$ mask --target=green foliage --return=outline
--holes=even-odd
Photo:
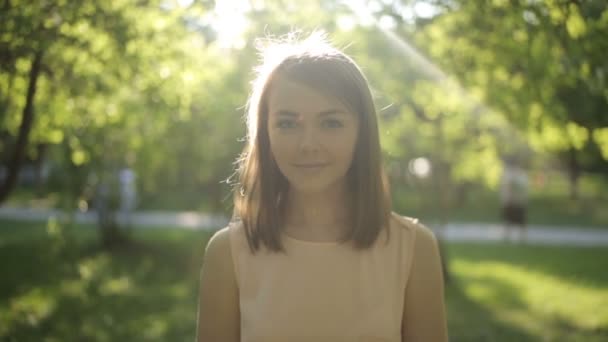
[[[538,152],[578,151],[581,166],[590,170],[603,158],[595,148],[589,149],[588,145],[601,144],[590,138],[590,131],[608,126],[605,113],[608,108],[608,98],[605,92],[605,82],[606,58],[600,56],[608,44],[608,24],[605,19],[608,9],[602,1],[589,1],[578,3],[547,1],[530,2],[516,1],[506,5],[501,2],[487,2],[482,4],[462,1],[452,9],[446,10],[437,16],[416,34],[416,42],[437,62],[461,81],[466,88],[479,91],[485,103],[501,113],[512,124],[502,129],[525,131],[531,147]]]
[[[7,57],[0,66],[0,128],[9,138],[15,135],[19,125],[29,67],[29,55],[36,49],[44,49],[44,74],[41,79],[39,95],[36,99],[36,117],[30,139],[31,146],[52,144],[51,155],[38,156],[33,148],[30,157],[52,159],[58,173],[73,176],[71,169],[86,176],[73,187],[59,181],[59,188],[74,198],[80,196],[87,174],[115,174],[120,167],[131,164],[138,173],[139,187],[144,197],[177,188],[190,189],[218,183],[230,173],[231,163],[241,148],[237,139],[243,131],[239,124],[241,114],[239,108],[244,101],[245,71],[238,69],[224,51],[216,48],[200,22],[209,10],[206,2],[197,2],[185,8],[152,2],[137,4],[126,1],[97,2],[91,1],[20,5],[8,1],[1,17],[3,37],[0,47]],[[11,155],[11,145],[0,145],[0,154]]]
[[[608,10],[601,0],[569,3],[556,1],[429,2],[435,9],[431,16],[407,16],[415,2],[406,1],[364,2],[360,6],[334,0],[302,1],[284,0],[256,2],[220,16],[222,5],[200,0],[186,6],[164,1],[133,2],[118,0],[102,2],[89,0],[33,3],[6,1],[0,17],[0,126],[0,158],[7,160],[20,124],[32,54],[43,50],[43,70],[35,103],[36,113],[28,151],[31,160],[39,156],[39,144],[51,146],[43,157],[51,160],[59,179],[48,191],[70,193],[65,202],[75,204],[91,174],[114,176],[120,167],[129,164],[136,170],[141,208],[156,208],[183,193],[186,199],[168,203],[168,207],[230,211],[229,187],[223,182],[231,175],[245,135],[243,115],[256,58],[255,37],[279,36],[295,29],[323,29],[361,65],[372,86],[380,111],[381,136],[388,167],[406,170],[412,158],[427,157],[432,163],[431,180],[452,192],[455,185],[472,182],[492,188],[497,184],[503,155],[524,154],[532,168],[540,168],[553,155],[574,170],[605,173],[608,162],[606,69]],[[231,42],[221,30],[238,28],[240,15],[246,24]]]

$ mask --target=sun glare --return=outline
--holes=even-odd
[[[176,1],[179,6],[183,8],[188,7],[195,1],[193,0],[178,0]]]
[[[225,48],[234,48],[238,49],[242,48],[246,45],[244,34],[249,27],[250,23],[247,17],[247,12],[251,10],[250,2],[246,0],[224,0],[222,1],[217,1],[214,9],[210,16],[209,21],[217,35],[217,41],[220,47]]]

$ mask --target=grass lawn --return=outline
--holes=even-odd
[[[140,229],[133,232],[136,243],[132,248],[110,252],[101,250],[96,243],[95,230],[88,227],[76,227],[70,232],[51,226],[0,221],[0,341],[194,341],[198,275],[204,247],[210,234],[204,232],[172,229]],[[608,338],[608,248],[579,248],[524,246],[501,244],[447,244],[446,249],[453,278],[446,289],[451,341],[600,341]]]
[[[447,245],[446,252],[449,257],[453,280],[446,289],[450,335],[452,341],[608,341],[608,261],[608,248],[593,248],[541,246],[525,246],[506,244],[488,244],[455,243]]]
[[[534,194],[530,199],[527,209],[528,222],[533,225],[549,225],[556,228],[565,227],[580,227],[598,229],[608,229],[608,210],[604,209],[608,206],[608,199],[591,199],[585,198],[578,201],[572,201],[565,197],[542,194]],[[452,204],[444,215],[449,222],[471,222],[494,223],[502,221],[500,203],[496,194],[488,192],[476,192],[461,201]],[[420,196],[416,193],[401,192],[393,198],[396,211],[405,215],[421,218],[426,222],[435,222],[441,215],[438,207],[436,198],[427,194]]]
[[[549,225],[557,228],[562,227],[578,227],[608,229],[608,197],[608,183],[605,176],[597,175],[585,175],[580,179],[578,200],[571,200],[569,187],[567,178],[561,174],[553,172],[546,174],[545,184],[541,186],[532,181],[529,191],[529,199],[527,209],[528,222],[533,225]],[[498,189],[491,189],[483,186],[471,184],[466,192],[461,192],[459,197],[455,187],[448,197],[438,194],[436,188],[429,182],[422,184],[393,184],[391,191],[393,198],[393,204],[397,212],[423,219],[427,222],[432,222],[443,216],[450,222],[485,222],[492,223],[502,221]],[[443,199],[446,205],[446,212],[440,212],[439,203]]]

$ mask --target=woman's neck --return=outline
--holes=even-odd
[[[345,187],[336,187],[338,188],[322,192],[308,193],[299,192],[293,189],[289,191],[288,196],[286,212],[286,231],[301,238],[308,239],[334,239],[343,235],[348,227],[352,214],[350,216],[347,193]]]

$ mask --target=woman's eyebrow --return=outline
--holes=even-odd
[[[292,111],[286,110],[280,109],[282,110],[275,111],[275,114],[278,116],[286,116],[293,117],[297,117],[300,115],[297,113]]]
[[[300,114],[296,112],[289,110],[281,109],[274,112],[276,116],[286,116],[290,117],[297,118],[301,115]],[[318,116],[322,117],[327,116],[344,113],[344,111],[339,109],[327,109],[329,110],[324,110],[318,113]]]
[[[344,113],[344,111],[339,109],[327,109],[329,110],[325,110],[318,113],[319,116],[327,116],[335,114],[339,114]]]

